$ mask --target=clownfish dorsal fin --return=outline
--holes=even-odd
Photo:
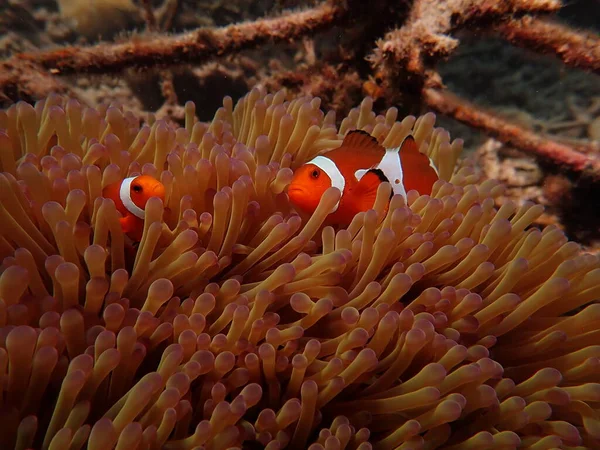
[[[365,131],[361,130],[351,130],[345,136],[342,143],[342,147],[360,148],[362,150],[374,150],[378,152],[384,152],[385,148],[377,141],[377,139]]]
[[[407,192],[412,189],[416,189],[421,195],[425,194],[430,195],[433,183],[439,178],[437,170],[433,164],[432,160],[425,154],[420,152],[417,143],[412,135],[408,135],[404,140],[400,146],[399,153],[404,175],[404,185]]]

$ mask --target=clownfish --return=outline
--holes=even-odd
[[[420,151],[412,135],[408,135],[399,147],[387,150],[370,134],[361,130],[354,130],[347,133],[340,147],[314,158],[296,170],[288,190],[289,199],[296,207],[307,213],[312,213],[316,209],[323,194],[329,187],[336,187],[343,194],[326,220],[328,224],[348,225],[356,214],[373,208],[378,188],[382,182],[390,182],[394,194],[399,194],[405,197],[407,192],[414,189],[423,195],[431,194],[433,184],[438,180],[438,171],[431,159]]]
[[[102,197],[111,199],[115,204],[116,208],[121,214],[120,222],[123,232],[136,242],[140,241],[143,233],[146,203],[152,197],[159,197],[164,203],[165,199],[165,190],[164,186],[161,182],[150,176],[146,175],[139,176],[126,178],[122,181],[116,182],[105,187],[102,192]]]

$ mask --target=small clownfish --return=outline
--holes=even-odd
[[[293,205],[308,213],[312,213],[316,209],[323,194],[330,187],[337,187],[343,193],[325,222],[332,225],[348,225],[357,213],[372,209],[379,185],[383,182],[390,182],[394,194],[400,194],[406,198],[406,192],[414,189],[423,195],[430,195],[433,185],[438,178],[438,172],[431,159],[420,151],[412,135],[408,135],[399,147],[387,150],[370,134],[361,130],[354,130],[347,133],[340,147],[318,156],[297,169],[288,190],[288,195]]]
[[[165,189],[162,183],[149,175],[141,175],[136,177],[130,177],[118,182],[109,185],[104,188],[102,192],[102,197],[111,199],[115,204],[117,210],[121,213],[122,217],[120,221],[123,232],[128,235],[131,239],[137,242],[141,240],[143,232],[145,213],[144,209],[148,200],[152,197],[159,197],[164,203],[165,199]]]

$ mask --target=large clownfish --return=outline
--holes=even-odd
[[[407,192],[414,189],[421,194],[431,194],[433,184],[439,179],[437,169],[429,157],[420,152],[413,137],[409,134],[398,148],[386,149],[370,134],[361,130],[352,130],[346,135],[341,146],[315,158],[303,165],[295,172],[288,190],[290,201],[298,208],[310,214],[316,209],[323,194],[329,187],[336,187],[342,194],[340,199],[327,219],[327,224],[348,225],[356,214],[371,209],[374,205],[378,187],[383,182],[390,182],[394,194],[399,194],[405,197]]]
[[[111,199],[115,204],[117,210],[121,213],[122,217],[120,221],[123,232],[128,235],[131,239],[137,242],[141,240],[143,232],[145,213],[144,209],[148,200],[152,197],[159,197],[164,203],[165,199],[165,190],[164,186],[161,182],[150,176],[146,175],[141,175],[136,177],[128,177],[123,180],[109,185],[104,188],[102,192],[102,197]]]

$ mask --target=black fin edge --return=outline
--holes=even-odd
[[[345,138],[349,136],[350,134],[354,133],[358,133],[363,135],[369,138],[377,145],[381,145],[375,137],[371,135],[367,132],[363,130],[358,129],[354,129],[349,131],[348,131],[345,136]]]
[[[390,180],[386,177],[381,169],[373,168],[375,169],[371,169],[367,172],[371,172],[373,173],[378,177],[381,182],[387,182],[391,184]],[[393,197],[394,193],[393,189],[392,192],[390,194],[390,199]]]
[[[375,169],[370,169],[368,172],[374,173],[379,179],[382,182],[389,182],[389,181],[381,169],[373,168]]]
[[[415,143],[416,144],[416,140],[413,134],[409,133],[402,141],[399,147],[399,151],[401,151],[404,144],[407,140],[412,139]],[[419,146],[417,144],[417,150],[420,152]]]

